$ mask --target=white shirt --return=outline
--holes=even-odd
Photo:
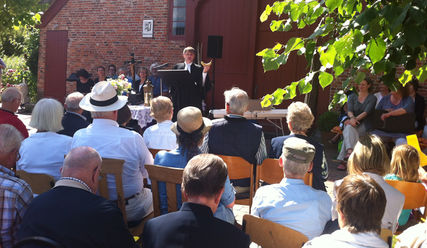
[[[38,132],[40,133],[35,133],[22,142],[19,153],[21,157],[17,162],[17,170],[23,170],[32,173],[39,173],[51,175],[57,181],[60,177],[60,169],[63,165],[64,157],[70,150],[72,138],[68,136],[59,134],[52,132]]]
[[[141,191],[143,187],[143,177],[149,177],[144,165],[147,164],[153,164],[153,159],[142,138],[138,133],[128,130],[124,128],[120,128],[116,121],[105,119],[94,119],[92,124],[86,128],[78,130],[73,137],[72,144],[72,148],[83,146],[88,146],[93,148],[104,158],[122,159],[125,160],[122,177],[123,179],[123,188],[126,199]],[[110,198],[112,201],[117,199],[114,178],[110,177],[107,180]]]
[[[191,75],[191,65],[194,63],[190,63],[188,64],[184,61],[185,66],[185,70],[189,70],[188,71]],[[206,72],[202,71],[202,83],[204,87],[204,85],[206,80],[207,74]]]
[[[330,198],[326,192],[314,189],[304,184],[303,180],[297,179],[289,179],[285,178],[278,184],[274,184],[261,187],[256,191],[251,210],[251,214],[280,224],[300,232],[305,235],[310,239],[318,236],[322,233],[326,223],[331,219],[331,212],[332,203]]]
[[[309,241],[302,247],[306,248],[317,247],[321,248],[325,247],[332,248],[352,248],[350,247],[359,248],[389,248],[388,244],[383,241],[379,235],[373,232],[351,233],[345,229],[341,229],[336,231],[331,234],[326,234]]]
[[[381,227],[387,229],[392,230],[393,234],[395,232],[398,226],[398,219],[402,210],[405,199],[404,195],[394,188],[387,183],[380,175],[368,172],[364,172],[364,174],[368,175],[378,183],[384,191],[385,193],[387,203],[386,204],[385,212],[382,219],[382,223]],[[334,201],[332,212],[333,219],[337,219],[336,204],[337,204],[336,199],[333,199]],[[336,189],[342,182],[342,180],[336,180],[333,193],[333,198],[336,198]]]
[[[171,120],[167,120],[152,126],[145,130],[143,136],[146,146],[151,149],[158,149],[173,150],[177,148],[177,142],[175,133],[171,132],[171,127],[173,123]]]

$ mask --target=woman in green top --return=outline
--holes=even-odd
[[[358,94],[354,93],[349,96],[347,104],[348,106],[348,110],[347,115],[349,119],[344,122],[343,139],[342,147],[340,152],[338,156],[338,160],[344,161],[337,168],[341,170],[346,170],[346,161],[352,152],[354,147],[358,140],[360,135],[361,136],[365,135],[372,127],[370,117],[375,107],[377,98],[369,92],[372,87],[372,82],[368,77],[358,85]]]

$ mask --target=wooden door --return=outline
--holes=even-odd
[[[44,97],[50,97],[56,99],[62,103],[65,99],[66,89],[66,80],[67,58],[68,31],[47,31],[46,54],[45,77]]]

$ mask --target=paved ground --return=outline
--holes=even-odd
[[[332,161],[336,156],[337,150],[336,146],[326,143],[325,146],[325,152],[327,159],[329,167],[329,178],[326,184],[328,194],[332,194],[333,182],[336,180],[343,178],[346,174],[346,172],[336,170],[337,164]],[[244,215],[249,213],[249,207],[244,205],[238,205],[236,204],[233,209],[238,223],[241,224],[243,216]],[[30,115],[22,114],[18,114],[19,117],[24,123],[27,127],[30,134],[35,133],[36,130],[30,127],[29,124],[31,117]],[[266,135],[266,143],[270,142],[268,135]]]

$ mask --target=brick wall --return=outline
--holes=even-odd
[[[73,0],[68,2],[46,27],[40,29],[40,45],[39,60],[38,93],[39,97],[43,97],[45,84],[44,78],[46,50],[46,30],[68,30],[67,71],[67,76],[81,68],[85,68],[92,74],[92,78],[96,78],[96,69],[100,64],[107,68],[109,64],[115,64],[118,68],[124,66],[124,61],[129,60],[131,51],[135,53],[135,59],[142,60],[141,66],[148,66],[154,62],[175,64],[183,59],[181,53],[185,45],[185,41],[178,41],[168,40],[168,0]],[[144,19],[154,19],[154,38],[142,38],[142,23]],[[67,93],[73,91],[73,85],[66,84]]]

